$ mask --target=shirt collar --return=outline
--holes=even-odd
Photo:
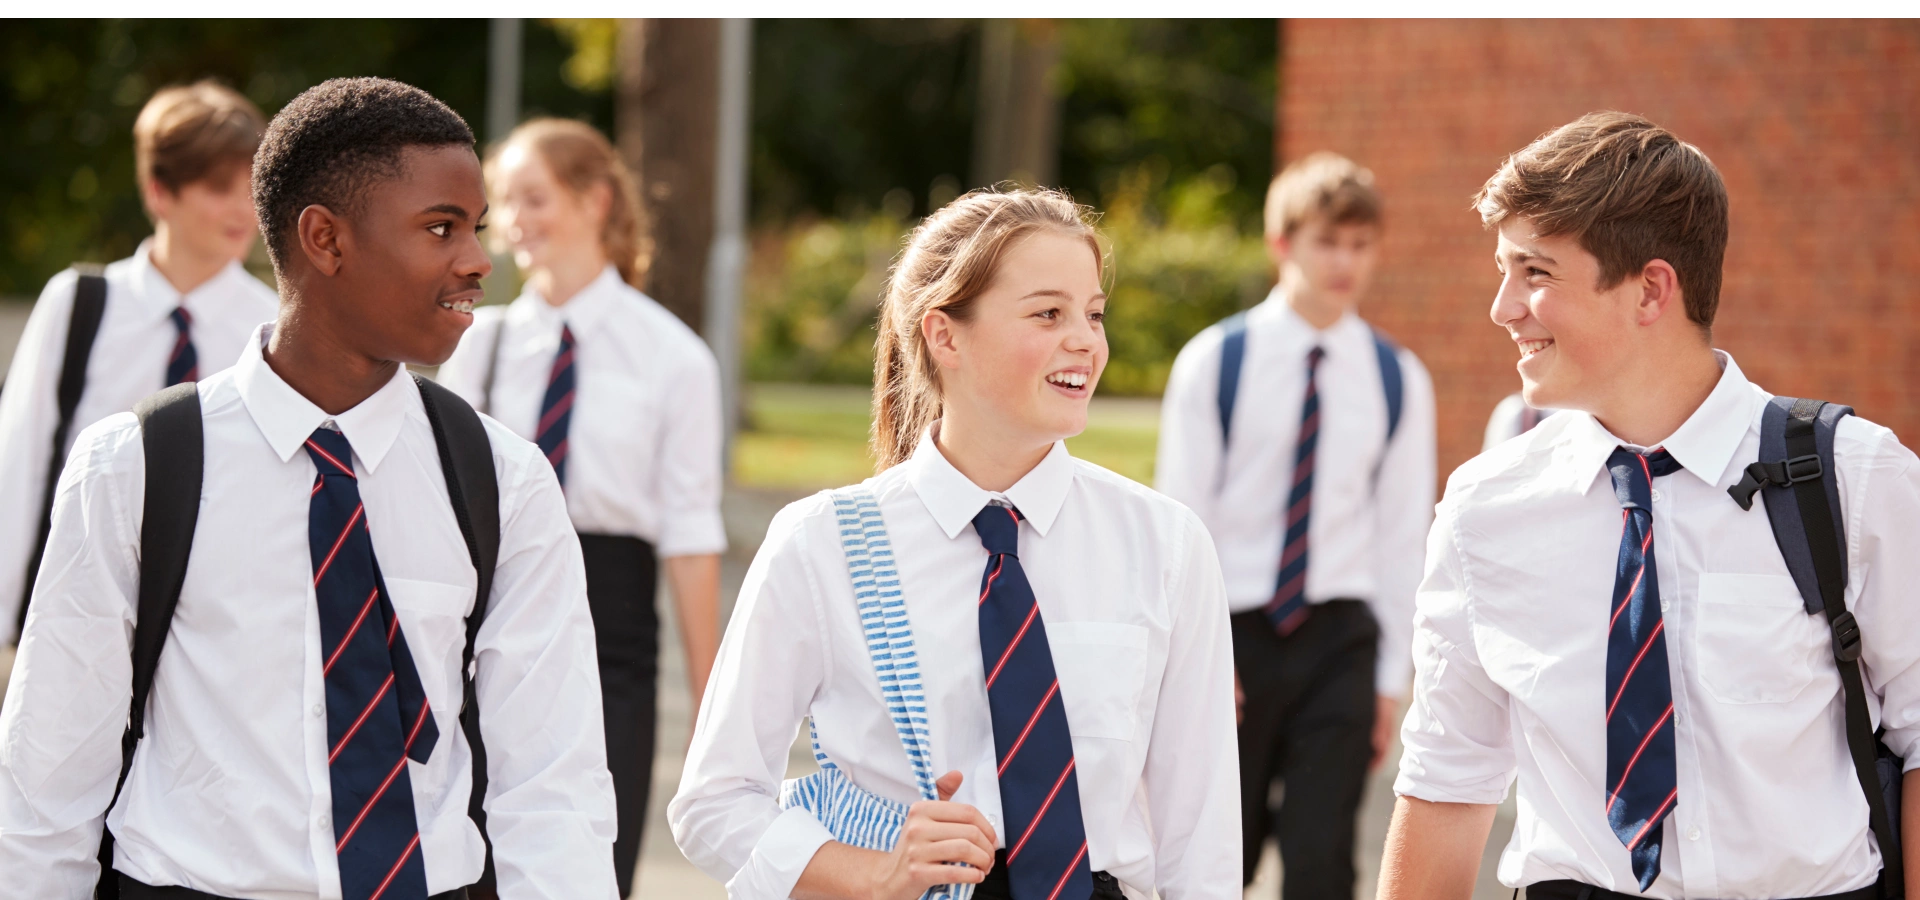
[[[256,328],[234,368],[233,380],[243,403],[270,447],[283,462],[289,462],[315,430],[331,419],[351,444],[359,464],[369,473],[375,471],[395,442],[411,407],[407,370],[402,365],[390,381],[356,406],[332,417],[286,383],[264,360],[264,347],[274,327],[269,322]]]
[[[626,285],[615,266],[608,264],[599,275],[565,303],[557,307],[550,304],[529,285],[523,295],[531,300],[536,320],[548,324],[565,324],[574,329],[577,338],[583,333],[592,331],[602,323]]]
[[[219,290],[221,286],[236,276],[251,278],[238,260],[233,260],[205,282],[183,295],[151,261],[152,237],[142,241],[132,257],[134,294],[143,302],[149,315],[155,318],[167,316],[177,307],[191,307],[197,305],[197,299],[210,291]]]
[[[1325,329],[1318,329],[1299,315],[1288,302],[1286,294],[1282,287],[1276,285],[1265,300],[1255,308],[1279,323],[1286,342],[1283,352],[1294,351],[1303,355],[1310,346],[1318,345],[1330,355],[1338,353],[1343,344],[1351,344],[1356,337],[1368,338],[1367,346],[1371,346],[1368,325],[1350,308]]]
[[[1043,460],[1003,494],[982,489],[955,468],[939,450],[933,439],[937,421],[923,436],[913,455],[904,465],[909,466],[909,481],[943,532],[950,538],[956,537],[992,499],[1002,499],[1012,504],[1041,536],[1045,536],[1058,516],[1073,480],[1072,458],[1063,442],[1056,442]]]
[[[1764,396],[1754,389],[1732,357],[1723,351],[1714,351],[1723,373],[1710,394],[1672,435],[1659,444],[1689,472],[1710,486],[1718,486],[1740,444],[1752,426],[1757,405],[1764,402]],[[1644,451],[1613,435],[1588,413],[1569,411],[1560,414],[1567,418],[1563,442],[1556,448],[1553,465],[1581,493],[1591,489],[1615,448],[1623,446]]]

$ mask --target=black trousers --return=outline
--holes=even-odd
[[[996,850],[995,865],[984,880],[975,887],[974,900],[1012,900],[1010,880],[1007,869],[1007,850]],[[1102,870],[1093,874],[1093,891],[1087,900],[1125,900],[1116,879]],[[1081,900],[1081,898],[1064,898],[1060,900]]]
[[[588,599],[596,636],[608,764],[614,786],[618,824],[612,853],[620,897],[631,894],[648,805],[655,748],[659,630],[656,606],[657,560],[653,545],[638,538],[584,534],[579,536],[585,564]]]
[[[1371,736],[1376,714],[1375,681],[1379,628],[1366,604],[1355,600],[1335,600],[1313,607],[1305,623],[1282,639],[1259,610],[1231,616],[1235,663],[1246,699],[1238,736],[1242,791],[1243,877],[1250,884],[1268,834],[1277,836],[1284,872],[1282,895],[1286,900],[1351,900],[1354,892],[1357,813],[1372,753]],[[1284,799],[1276,811],[1268,799],[1275,781],[1284,782]]]

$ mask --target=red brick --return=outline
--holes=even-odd
[[[1920,52],[1920,23],[1857,21],[1288,21],[1283,24],[1276,155],[1283,163],[1322,148],[1345,153],[1373,169],[1389,204],[1384,264],[1366,314],[1417,352],[1433,372],[1439,398],[1440,462],[1444,473],[1476,453],[1492,404],[1518,386],[1511,344],[1486,316],[1497,278],[1491,263],[1492,242],[1468,207],[1470,197],[1504,157],[1540,134],[1589,111],[1610,107],[1646,115],[1705,151],[1719,166],[1730,190],[1732,230],[1715,338],[1759,384],[1775,392],[1840,400],[1913,440],[1920,424]]]

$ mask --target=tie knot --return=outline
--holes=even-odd
[[[1316,345],[1310,349],[1307,358],[1309,369],[1316,369],[1319,364],[1325,356],[1324,348]]]
[[[1617,498],[1623,508],[1651,509],[1651,479],[1679,472],[1684,467],[1663,448],[1648,454],[1643,454],[1618,446],[1609,457],[1608,469]]]
[[[182,306],[178,306],[171,311],[170,317],[178,329],[182,331],[188,330],[192,324],[192,314]]]
[[[305,443],[305,448],[322,476],[341,475],[356,477],[353,469],[351,447],[344,434],[323,426],[316,429]]]
[[[973,523],[984,547],[990,554],[1017,556],[1019,514],[1014,508],[989,503],[974,517]]]

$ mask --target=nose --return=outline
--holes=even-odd
[[[1093,352],[1104,344],[1104,336],[1095,326],[1089,315],[1084,314],[1076,318],[1077,323],[1064,332],[1062,348],[1070,352]]]
[[[1508,273],[1503,276],[1495,295],[1489,312],[1492,323],[1508,329],[1526,317],[1530,311],[1526,303],[1525,282],[1512,273]]]
[[[476,279],[484,278],[492,272],[493,264],[482,243],[477,232],[470,232],[467,240],[463,242],[461,254],[456,261],[457,270],[465,277]]]

